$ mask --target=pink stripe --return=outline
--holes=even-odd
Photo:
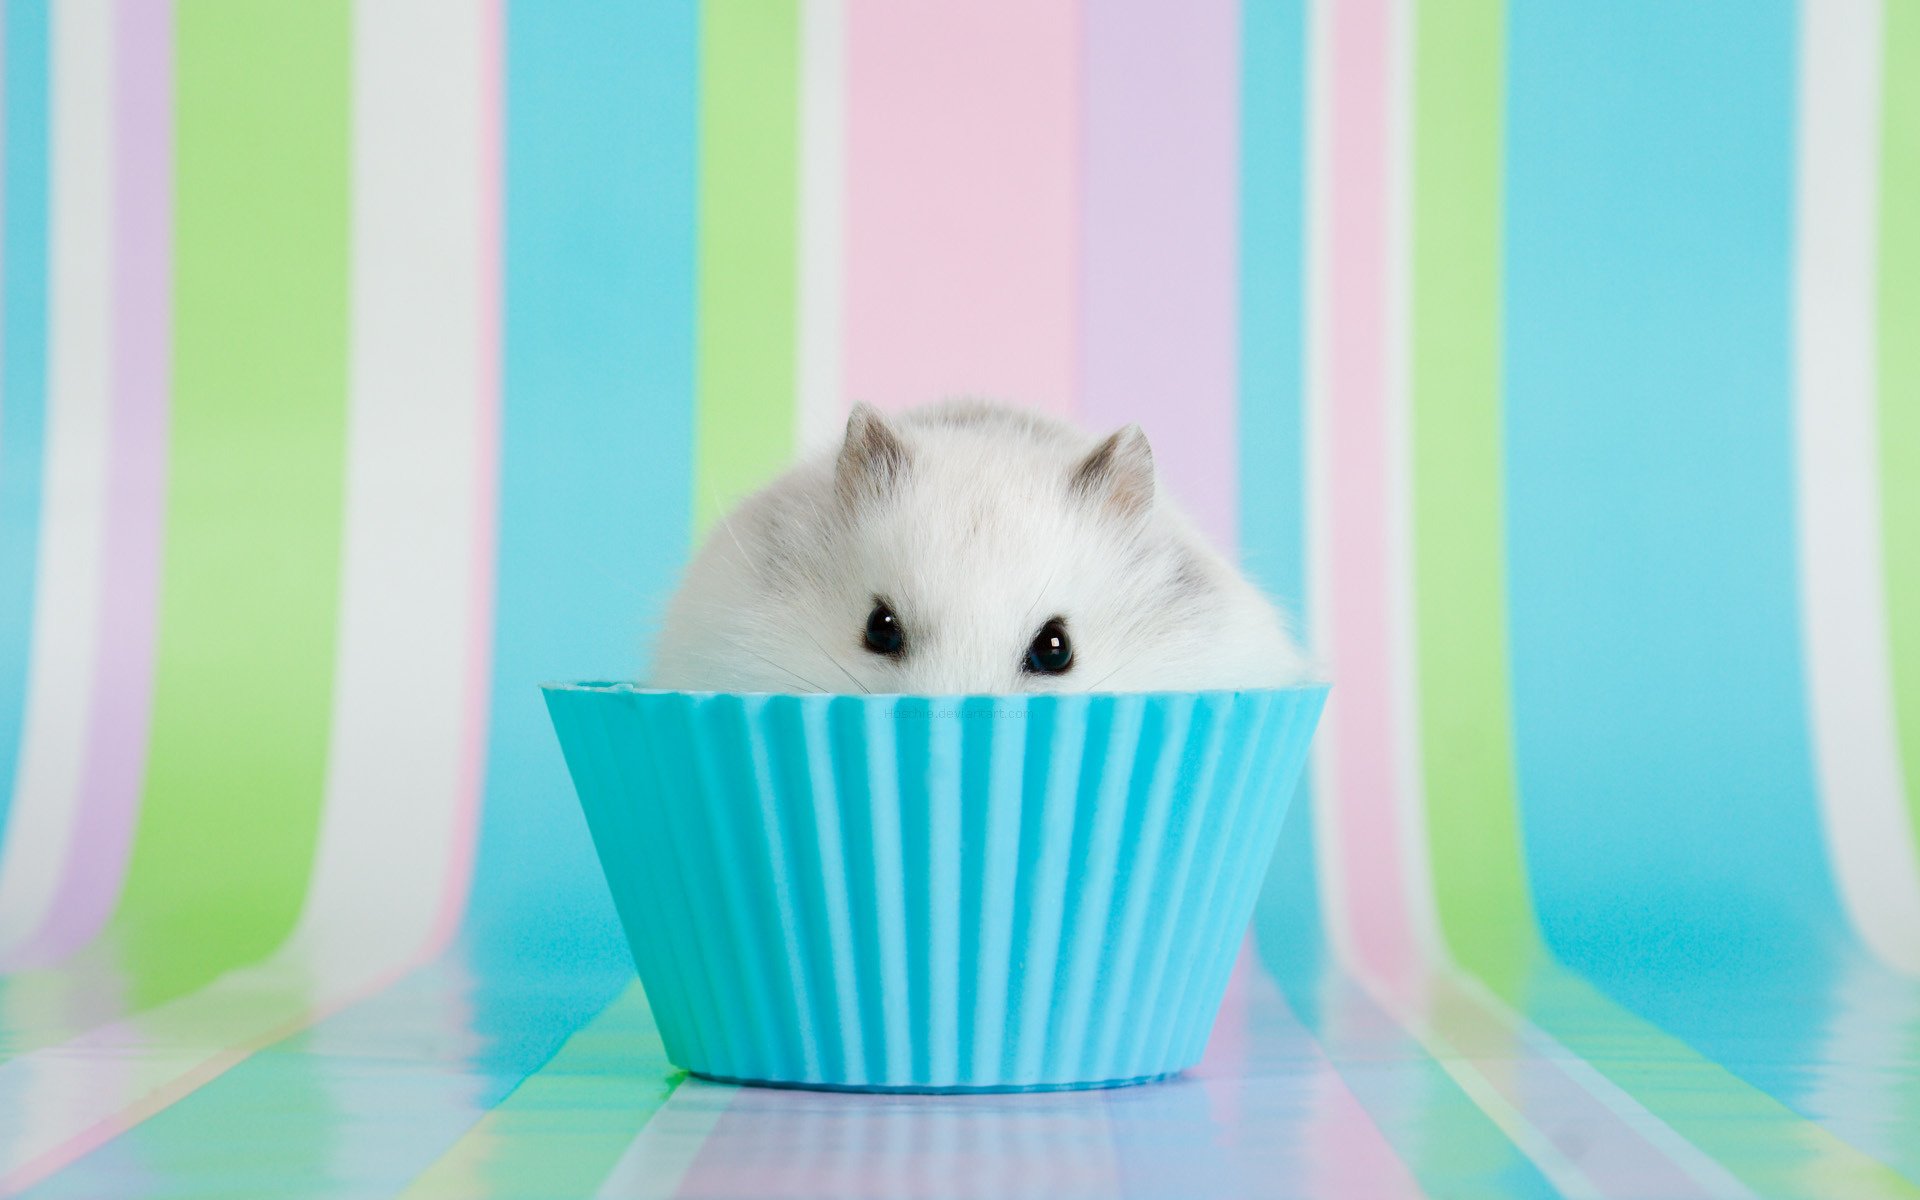
[[[1398,977],[1415,962],[1398,851],[1391,702],[1391,668],[1388,389],[1388,120],[1390,25],[1387,0],[1354,0],[1327,8],[1331,22],[1330,155],[1327,285],[1326,393],[1321,406],[1330,433],[1328,553],[1333,601],[1326,616],[1338,686],[1328,705],[1336,794],[1328,808],[1338,822],[1348,925],[1354,949],[1366,966],[1387,977]]]
[[[1237,246],[1239,99],[1239,4],[1234,0],[1169,5],[1153,0],[1109,0],[1086,10],[1086,122],[1081,417],[1098,431],[1138,420],[1148,432],[1163,482],[1213,539],[1231,543],[1236,531]]]
[[[500,455],[502,313],[503,306],[504,0],[480,0],[484,2],[481,93],[476,102],[483,106],[481,178],[475,182],[483,201],[478,247],[485,298],[475,352],[480,362],[473,434],[476,438],[473,543],[469,634],[465,764],[459,781],[443,906],[420,959],[432,958],[452,942],[464,912],[474,866],[481,795],[485,778],[491,680],[497,553],[498,478]]]
[[[933,1199],[961,1195],[996,1196],[1102,1197],[1122,1195],[1103,1095],[1031,1093],[984,1096],[880,1096],[746,1087],[738,1089],[699,1147],[672,1194],[678,1200],[712,1200],[748,1196],[769,1199],[876,1196]]]
[[[88,747],[68,863],[46,924],[23,949],[21,965],[43,962],[68,952],[101,929],[117,897],[131,842],[137,801],[145,771],[158,615],[168,422],[171,299],[173,0],[117,0],[114,13],[116,69],[113,421],[99,649],[94,672]]]
[[[1423,1194],[1411,1170],[1346,1083],[1318,1040],[1299,1022],[1270,975],[1260,966],[1250,940],[1234,970],[1244,1030],[1236,1043],[1210,1042],[1207,1056],[1191,1075],[1205,1088],[1218,1130],[1212,1144],[1195,1152],[1228,1160],[1232,1178],[1243,1183],[1248,1194],[1286,1178],[1299,1195],[1334,1197],[1417,1197]]]
[[[1261,970],[1255,938],[1250,929],[1245,935],[1200,1063],[1195,1069],[1202,1074],[1231,1075],[1246,1071],[1250,1065],[1253,1050],[1249,1025],[1249,1001],[1252,977]],[[1215,1123],[1224,1127],[1238,1127],[1244,1115],[1233,1093],[1216,1091],[1208,1094]]]
[[[850,5],[848,40],[846,379],[850,398],[896,408],[959,394],[988,396],[1061,413],[1070,411],[1073,394],[1079,4],[982,0],[964,5],[865,3]]]

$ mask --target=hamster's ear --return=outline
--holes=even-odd
[[[907,469],[909,458],[906,446],[880,413],[862,402],[854,406],[848,419],[845,438],[836,461],[836,487],[843,499],[850,504],[886,497]]]
[[[1070,477],[1070,487],[1073,492],[1105,506],[1118,515],[1129,518],[1144,516],[1151,508],[1155,488],[1152,452],[1146,436],[1138,424],[1129,424],[1108,437],[1075,466]]]

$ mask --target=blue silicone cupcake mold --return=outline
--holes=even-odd
[[[1246,692],[929,697],[673,693],[604,683],[547,687],[546,699],[669,1058],[692,1073],[724,1081],[854,1090],[959,1092],[1101,1087],[1159,1078],[1195,1064],[1203,1050],[1327,692],[1323,686]]]

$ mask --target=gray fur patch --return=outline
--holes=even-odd
[[[1151,452],[1144,436],[1137,426],[1130,425],[1109,436],[1075,467],[1069,478],[1069,489],[1074,495],[1105,504],[1120,515],[1131,518],[1145,515],[1152,505],[1154,488]]]
[[[836,487],[843,500],[851,506],[888,496],[908,469],[910,458],[907,447],[878,412],[864,404],[855,407],[848,421],[845,440],[836,461]]]

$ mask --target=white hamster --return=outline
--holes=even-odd
[[[663,689],[753,692],[857,692],[944,695],[1018,692],[1187,690],[1285,686],[1305,678],[1307,664],[1276,607],[1204,540],[1157,486],[1148,440],[1133,424],[1100,441],[1047,416],[966,400],[888,416],[856,406],[839,449],[805,459],[743,503],[712,530],[668,606],[648,684]]]

